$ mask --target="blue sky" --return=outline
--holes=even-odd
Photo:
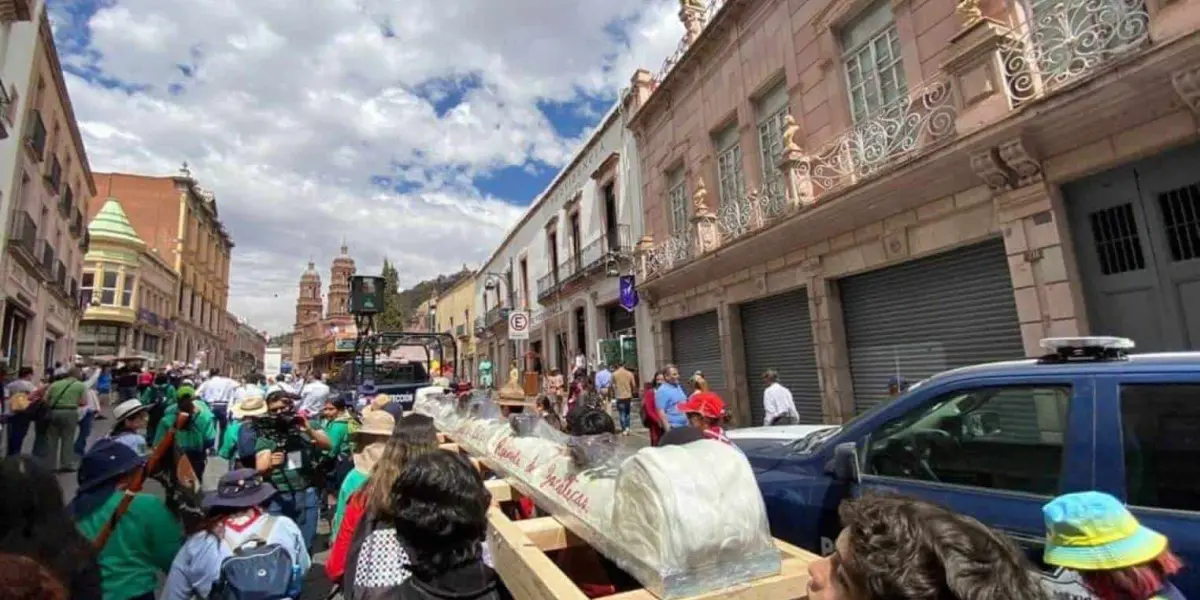
[[[237,244],[233,260],[230,304],[234,311],[275,332],[288,326],[297,278],[310,257],[325,266],[346,238],[362,271],[372,272],[387,254],[410,283],[482,262],[603,117],[636,67],[659,64],[678,42],[677,0],[613,0],[566,3],[536,0],[324,0],[315,3],[278,0],[48,0],[70,94],[93,170],[164,175],[174,173],[185,160],[199,182],[216,194],[221,217]]]

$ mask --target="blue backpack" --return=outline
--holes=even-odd
[[[222,561],[218,580],[210,592],[209,600],[288,600],[298,597],[301,584],[297,567],[287,550],[281,546],[267,541],[276,522],[276,517],[268,516],[265,530],[262,535],[256,535],[232,550],[233,554]],[[221,542],[228,545],[226,540]]]

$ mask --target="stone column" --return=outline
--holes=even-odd
[[[653,237],[649,234],[645,234],[638,242],[635,247],[635,253],[638,276],[639,280],[644,281],[649,277],[649,267],[650,255],[654,247]]]
[[[787,201],[790,212],[811,207],[816,203],[812,180],[810,176],[808,158],[806,154],[799,148],[786,148],[783,153],[778,167],[781,171],[783,176]]]
[[[837,424],[844,423],[855,415],[852,384],[841,303],[835,282],[820,275],[818,259],[811,259],[805,263],[809,270],[808,285],[809,307],[813,330],[813,339],[822,398],[823,419],[825,423]]]
[[[998,220],[1004,232],[1005,245],[1026,356],[1041,356],[1040,340],[1047,337],[1087,335],[1088,327],[1081,283],[1075,260],[1065,207],[1057,189],[1043,180],[1040,161],[1032,155],[1023,140],[1013,139],[1000,145],[992,155],[996,168],[990,178],[985,178],[995,193],[994,201]],[[1002,179],[997,173],[1002,170],[1007,176]]]
[[[949,50],[952,56],[942,66],[952,85],[957,90],[961,104],[955,122],[956,131],[961,135],[995,122],[1012,110],[1013,102],[1009,97],[1010,91],[1021,97],[1031,95],[1037,82],[1030,71],[1006,76],[1003,50],[1007,47],[1014,48],[1007,36],[1011,35],[1005,27],[978,14],[978,1],[974,6],[975,14],[963,15],[967,25],[951,39]],[[1026,60],[1010,58],[1014,66],[1028,65]],[[959,7],[962,13],[964,3],[960,2]]]

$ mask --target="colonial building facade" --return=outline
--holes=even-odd
[[[118,199],[109,196],[88,227],[91,242],[86,256],[81,281],[82,302],[86,309],[81,322],[76,352],[85,359],[110,360],[122,357],[141,357],[153,367],[178,358],[173,354],[174,324],[178,279],[169,265],[150,252],[128,219]]]
[[[0,263],[5,301],[1,336],[4,354],[12,366],[32,366],[36,370],[73,360],[80,314],[79,279],[88,241],[85,217],[89,210],[88,201],[95,193],[95,186],[63,76],[48,19],[38,6],[36,48],[27,86],[24,81],[17,89],[26,89],[26,101],[4,106],[12,119],[22,122],[10,187],[0,191],[6,198],[1,216],[7,237]],[[23,24],[16,26],[7,23],[2,26],[10,37],[29,34]],[[0,15],[25,17],[25,10],[0,10]],[[25,112],[13,115],[14,106]],[[10,58],[23,60],[19,53]]]
[[[575,356],[583,354],[591,366],[602,361],[602,341],[625,338],[629,361],[637,355],[635,314],[618,306],[618,276],[634,274],[633,246],[642,229],[636,150],[624,125],[627,114],[619,104],[604,118],[592,136],[537,199],[482,268],[476,284],[477,306],[482,318],[478,325],[481,337],[478,347],[506,377],[509,362],[530,352],[538,358],[536,368],[568,370]],[[512,343],[507,336],[507,315],[512,308],[530,312],[529,342]],[[642,353],[644,371],[654,368],[653,348]]]
[[[229,288],[229,270],[233,243],[219,217],[217,202],[213,193],[199,185],[185,165],[177,175],[161,177],[116,173],[97,175],[107,193],[118,198],[128,220],[145,244],[147,252],[169,266],[178,280],[178,286],[171,298],[175,302],[174,315],[167,327],[158,327],[151,335],[160,339],[167,330],[173,334],[168,346],[158,352],[188,362],[198,361],[205,367],[223,367],[226,363],[230,343],[223,333],[229,328],[226,317]]]
[[[1200,146],[1197,139],[1200,100],[1200,13],[1195,3],[1152,0],[957,2],[950,0],[727,0],[709,5],[693,0],[680,3],[687,36],[662,73],[637,72],[626,100],[641,154],[646,235],[638,242],[640,287],[653,306],[653,341],[660,355],[680,364],[682,371],[703,370],[712,385],[728,398],[740,423],[761,423],[763,370],[778,369],[806,422],[841,422],[886,399],[891,379],[913,382],[942,370],[972,363],[1037,355],[1043,337],[1094,334],[1130,335],[1145,350],[1196,349],[1200,344],[1200,228]]]
[[[349,312],[350,279],[356,272],[355,262],[349,255],[348,247],[343,245],[338,256],[333,260],[330,270],[330,280],[327,299],[323,301],[321,293],[321,279],[312,260],[301,277],[296,306],[292,358],[298,372],[303,373],[314,371],[328,372],[353,356],[356,329],[353,316]]]
[[[467,379],[475,377],[475,319],[477,315],[475,305],[475,274],[464,265],[462,273],[454,285],[445,290],[440,290],[435,303],[434,316],[436,323],[434,330],[452,336],[455,342],[453,350],[447,346],[443,348],[444,357],[441,367],[444,374],[455,373]]]

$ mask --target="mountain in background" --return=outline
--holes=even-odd
[[[399,274],[394,265],[385,259],[382,272],[385,282],[385,292],[387,296],[384,312],[376,317],[376,328],[381,331],[394,331],[403,330],[408,322],[418,312],[418,307],[432,296],[445,291],[457,284],[465,277],[470,276],[473,272],[464,265],[461,271],[446,275],[440,275],[433,279],[422,281],[404,290],[399,290]]]

